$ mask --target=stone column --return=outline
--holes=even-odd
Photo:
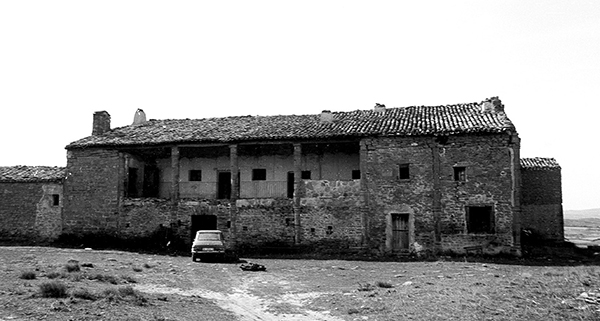
[[[229,146],[230,150],[230,162],[231,184],[230,207],[230,216],[231,228],[230,226],[231,239],[234,245],[237,244],[237,212],[236,201],[240,196],[240,181],[238,176],[239,172],[238,155],[238,144],[233,144]]]
[[[435,243],[437,250],[441,250],[441,218],[440,220],[441,212],[441,198],[440,167],[440,152],[438,144],[434,138],[432,145],[432,165],[433,187],[433,192],[432,209],[434,221],[434,235]]]
[[[521,256],[521,245],[520,241],[521,231],[521,217],[522,213],[521,206],[521,177],[520,154],[520,139],[516,132],[509,137],[509,151],[511,158],[512,193],[512,199],[513,221],[512,227],[513,231],[513,250],[517,255]]]
[[[360,192],[363,200],[361,221],[362,225],[362,247],[368,247],[369,237],[369,222],[370,204],[370,200],[368,186],[368,178],[367,174],[368,168],[367,169],[368,155],[367,140],[363,138],[360,142],[359,162],[360,166]]]
[[[179,147],[175,146],[171,148],[171,168],[172,172],[171,189],[171,200],[174,204],[178,201],[179,197],[180,164],[180,160]]]
[[[303,195],[301,186],[302,182],[301,175],[302,148],[300,143],[293,143],[294,153],[294,186],[293,203],[294,221],[295,225],[294,236],[294,243],[297,245],[301,243],[302,235],[301,217],[301,213],[300,200]]]

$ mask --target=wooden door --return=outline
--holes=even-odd
[[[409,245],[409,214],[392,214],[392,250],[404,250],[408,249]]]

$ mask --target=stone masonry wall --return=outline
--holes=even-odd
[[[236,222],[237,226],[237,242],[239,246],[256,247],[264,244],[269,245],[291,245],[294,241],[294,217],[292,199],[240,199],[236,201],[237,218]]]
[[[511,159],[509,152],[509,137],[505,135],[487,135],[483,136],[463,136],[449,137],[448,141],[439,148],[440,161],[441,221],[442,249],[461,253],[465,246],[484,245],[488,252],[510,251],[512,244],[512,229],[513,221]],[[469,234],[466,225],[466,206],[491,206],[493,210],[495,234]],[[466,181],[454,181],[454,166],[466,167]]]
[[[367,149],[366,177],[369,218],[368,227],[369,247],[387,252],[391,250],[392,242],[391,213],[409,214],[409,250],[418,252],[422,250],[464,252],[464,246],[477,245],[489,246],[491,251],[509,250],[512,245],[512,195],[511,157],[509,151],[508,135],[487,135],[483,136],[465,135],[437,139],[433,137],[413,137],[366,139],[363,143]],[[495,234],[469,234],[466,228],[466,206],[492,206],[494,215],[495,227]],[[466,181],[458,182],[454,180],[454,166],[466,167]],[[399,164],[409,164],[409,179],[399,178]],[[435,181],[434,170],[438,171],[439,179]],[[438,203],[438,210],[433,206]],[[435,211],[439,211],[436,219]]]
[[[27,238],[28,239],[55,239],[59,234],[61,229],[62,187],[60,183],[42,182],[12,182],[10,183],[0,183],[0,225],[0,237],[15,240]],[[59,205],[53,205],[53,194],[59,195]]]
[[[532,170],[524,169],[522,172],[522,228],[525,230],[530,230],[534,232],[536,236],[546,240],[551,240],[560,241],[564,240],[564,227],[562,201],[561,173],[560,169],[546,170]]]
[[[360,192],[360,180],[340,181],[318,180],[307,180],[302,183],[305,197],[300,200],[301,221],[302,233],[301,240],[302,244],[321,244],[322,250],[339,250],[339,246],[348,247],[356,247],[360,245],[362,240],[362,214],[360,210],[362,203],[362,198]],[[326,247],[334,247],[329,249]]]
[[[123,182],[120,178],[123,164],[118,152],[113,150],[93,149],[78,149],[68,151],[67,160],[67,177],[64,184],[65,197],[63,210],[64,214],[63,227],[63,233],[71,233],[80,234],[100,232],[115,232],[118,228],[118,212],[120,192]]]

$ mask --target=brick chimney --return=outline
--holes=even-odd
[[[488,98],[487,99],[483,101],[481,105],[482,107],[482,111],[487,112],[504,112],[504,106],[498,96],[494,97]]]
[[[321,114],[320,115],[320,122],[323,123],[329,123],[333,122],[333,115],[331,111],[329,110],[323,110]]]
[[[379,112],[383,112],[381,113],[385,112],[385,110],[386,106],[383,104],[376,103],[373,109],[374,111]]]
[[[106,132],[111,130],[110,126],[110,121],[111,121],[109,112],[104,111],[99,111],[94,113],[93,118],[93,128],[92,135],[100,135]]]
[[[132,124],[133,125],[138,125],[146,122],[146,116],[145,112],[141,109],[137,109],[134,116],[134,120]]]

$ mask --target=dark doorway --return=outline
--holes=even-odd
[[[295,180],[294,172],[288,172],[287,179],[287,197],[289,198],[293,198],[294,194]]]
[[[392,218],[392,250],[398,251],[399,250],[407,250],[409,247],[409,214],[391,214]]]
[[[217,215],[191,215],[191,235],[192,243],[196,233],[199,230],[217,230]]]
[[[218,171],[217,190],[217,199],[230,199],[231,197],[231,173],[228,171],[220,171],[219,173]]]
[[[129,167],[128,169],[127,192],[127,197],[138,197],[137,180],[138,182],[138,169],[136,168]]]
[[[153,165],[146,165],[144,168],[143,196],[144,197],[158,197],[159,193],[159,170],[157,166]]]

